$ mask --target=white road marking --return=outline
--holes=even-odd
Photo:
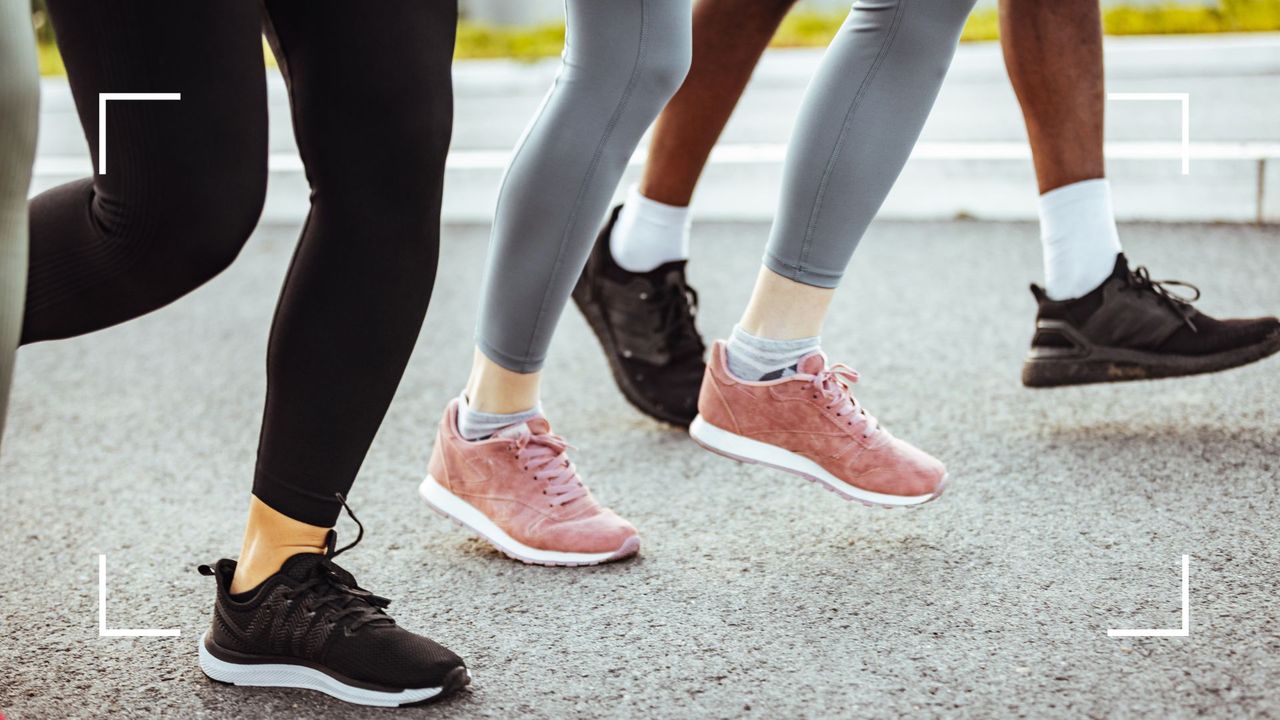
[[[1198,142],[1185,147],[1179,142],[1107,142],[1104,147],[1106,157],[1113,159],[1138,160],[1167,160],[1188,157],[1200,160],[1280,160],[1280,142],[1254,141],[1222,142]],[[964,160],[987,161],[1022,160],[1032,157],[1026,142],[999,141],[919,142],[910,157],[919,160]],[[786,144],[761,143],[721,145],[712,150],[711,165],[779,164],[785,159]],[[449,155],[447,165],[450,170],[504,170],[509,162],[510,152],[503,150],[458,150]],[[41,156],[35,162],[35,174],[47,176],[76,176],[86,172],[85,156]],[[269,171],[280,173],[303,173],[304,167],[296,152],[276,152],[268,156]],[[647,149],[642,148],[631,161],[632,166],[642,166]]]
[[[1189,93],[1168,93],[1116,92],[1107,94],[1108,99],[1122,101],[1177,101],[1181,103],[1182,149],[1182,175],[1188,175],[1190,162],[1189,100]]]

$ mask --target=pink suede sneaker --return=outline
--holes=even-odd
[[[437,434],[426,478],[420,486],[420,494],[436,512],[475,532],[510,557],[531,564],[572,566],[597,564],[637,555],[640,543],[636,528],[612,511],[599,505],[580,479],[566,454],[567,442],[552,433],[544,416],[506,429],[488,439],[468,442],[457,431],[457,400],[447,406]]]
[[[852,369],[840,364],[827,367],[825,355],[817,351],[801,359],[797,374],[779,380],[751,382],[734,377],[728,370],[725,343],[714,343],[699,397],[699,413],[689,429],[692,438],[707,449],[736,460],[775,467],[818,483],[844,497],[871,506],[895,507],[917,505],[931,501],[942,493],[948,478],[942,463],[919,449],[890,435],[853,397],[849,388],[859,377]]]

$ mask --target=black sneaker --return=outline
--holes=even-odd
[[[278,572],[252,591],[233,596],[229,590],[237,562],[225,559],[199,567],[200,574],[216,577],[218,590],[212,625],[199,647],[200,669],[213,680],[244,686],[305,688],[319,691],[350,703],[375,706],[401,706],[425,703],[448,695],[471,682],[469,672],[460,657],[433,641],[399,627],[383,610],[390,602],[359,587],[353,576],[332,562],[337,555],[357,544],[363,535],[362,526],[355,542],[335,551],[336,532],[329,531],[325,554],[301,553],[290,557]]]
[[[1030,388],[1163,378],[1219,371],[1251,363],[1280,351],[1280,320],[1273,318],[1215,320],[1190,306],[1201,295],[1196,287],[1179,281],[1152,281],[1145,266],[1132,271],[1121,253],[1110,278],[1082,298],[1063,301],[1051,301],[1040,286],[1030,286],[1039,306],[1036,331],[1022,373],[1022,383]],[[1191,290],[1188,297],[1172,292],[1173,285]]]
[[[704,357],[705,347],[696,327],[697,292],[685,281],[685,261],[670,262],[646,273],[634,273],[619,267],[610,254],[609,238],[621,209],[618,205],[601,232],[573,293],[574,302],[584,315],[605,351],[616,383],[629,402],[642,412],[656,419],[686,428],[697,414],[697,400],[705,368]]]

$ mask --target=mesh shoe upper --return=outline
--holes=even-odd
[[[237,562],[223,559],[211,567],[202,565],[201,572],[216,577],[218,589],[210,637],[218,648],[257,659],[270,658],[316,666],[336,673],[351,681],[393,690],[441,686],[448,673],[465,664],[457,655],[432,640],[399,627],[383,610],[390,602],[360,588],[352,575],[333,562],[332,543],[328,554],[303,553],[292,556],[277,573],[249,593],[233,596],[229,590]]]
[[[1198,289],[1179,281],[1152,281],[1143,266],[1131,271],[1124,255],[1119,254],[1112,275],[1097,288],[1081,298],[1059,301],[1050,300],[1040,287],[1032,285],[1032,291],[1038,302],[1038,318],[1067,321],[1092,342],[1103,346],[1188,356],[1210,355],[1256,344],[1280,332],[1280,320],[1269,318],[1219,320],[1198,311],[1190,304],[1200,297]],[[1060,346],[1067,341],[1052,333],[1037,333],[1032,346]],[[1170,287],[1189,288],[1192,295],[1180,295]]]

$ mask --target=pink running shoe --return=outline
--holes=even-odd
[[[779,380],[751,382],[735,378],[727,368],[727,352],[723,341],[714,343],[699,397],[699,413],[690,427],[690,436],[708,450],[740,461],[767,465],[814,481],[844,497],[871,506],[895,507],[917,505],[931,501],[943,492],[947,478],[943,463],[887,432],[853,397],[849,388],[859,377],[852,369],[840,364],[827,367],[825,355],[817,351],[801,359],[797,374]]]
[[[487,440],[467,441],[457,431],[457,400],[447,406],[437,434],[426,478],[420,486],[420,494],[436,512],[475,532],[510,557],[531,564],[568,566],[591,565],[627,558],[638,553],[640,542],[636,528],[612,511],[599,505],[580,479],[566,453],[569,446],[561,437],[552,434],[544,416],[507,428]]]

